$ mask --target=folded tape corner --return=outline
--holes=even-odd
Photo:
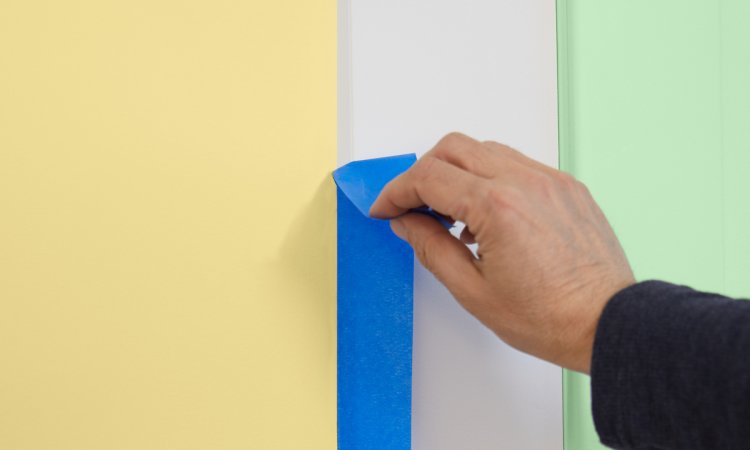
[[[364,217],[369,217],[369,211],[382,190],[390,181],[410,168],[417,160],[415,153],[354,161],[343,166],[333,172],[333,178],[338,188],[356,207]],[[443,216],[437,213],[427,206],[414,208],[410,212],[422,213],[433,217],[447,229],[453,228],[453,224]]]

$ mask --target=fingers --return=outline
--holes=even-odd
[[[434,157],[454,165],[478,176],[485,178],[492,178],[496,174],[497,166],[500,162],[497,156],[488,148],[478,141],[461,133],[453,132],[442,138],[424,157]]]
[[[478,200],[487,189],[485,185],[487,181],[446,162],[433,157],[424,157],[408,170],[390,182],[382,191],[370,210],[370,216],[378,218],[390,218],[398,216],[413,208],[421,207],[427,205],[437,212],[453,219],[467,222],[467,214],[478,206]]]
[[[431,156],[452,164],[478,176],[489,179],[511,176],[520,169],[529,169],[538,170],[548,173],[554,169],[543,164],[506,145],[491,141],[485,141],[481,142],[461,133],[453,132],[443,137],[424,157]]]
[[[413,247],[415,254],[424,267],[435,275],[438,280],[442,283],[458,298],[464,298],[481,286],[481,275],[476,265],[476,260],[470,250],[434,219],[422,214],[410,213],[391,220],[391,227],[398,236],[406,241]]]
[[[500,143],[492,141],[482,141],[482,146],[495,154],[521,164],[529,168],[540,170],[547,173],[557,170],[529,157],[519,151]]]
[[[422,157],[414,166],[387,185],[371,208],[370,215],[377,218],[391,218],[403,214],[411,209],[427,205],[437,212],[463,222],[470,223],[467,216],[472,214],[483,206],[477,201],[485,195],[490,179],[512,184],[542,173],[549,174],[555,170],[526,156],[510,147],[491,141],[480,142],[460,133],[450,133],[440,140],[433,149]]]

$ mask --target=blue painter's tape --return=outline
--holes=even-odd
[[[372,205],[386,184],[412,166],[416,161],[416,154],[400,155],[352,162],[336,170],[333,175],[338,188],[342,190],[349,200],[358,208],[362,215],[367,216]]]
[[[386,184],[394,178],[404,172],[416,162],[416,154],[408,154],[357,161],[352,162],[334,171],[333,176],[338,187],[365,217],[369,216],[369,210]],[[421,207],[411,211],[427,214],[439,221],[445,227],[449,229],[454,225],[427,207]]]
[[[387,221],[370,219],[367,214],[372,203],[386,183],[413,164],[414,158],[406,165],[408,156],[356,162],[338,170],[334,176],[339,187],[337,191],[338,321],[338,450],[406,450],[411,448],[411,391],[413,300],[413,250],[393,234]]]

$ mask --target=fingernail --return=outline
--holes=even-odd
[[[400,238],[405,240],[405,227],[401,220],[402,219],[393,219],[390,221],[391,227],[391,228],[396,235]]]

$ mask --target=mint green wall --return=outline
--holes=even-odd
[[[750,297],[750,24],[750,0],[558,0],[558,31],[561,168],[571,172],[588,185],[619,235],[639,280],[657,278],[736,296]],[[569,450],[600,449],[591,418],[588,378],[568,372],[564,375],[565,397],[565,447]]]

